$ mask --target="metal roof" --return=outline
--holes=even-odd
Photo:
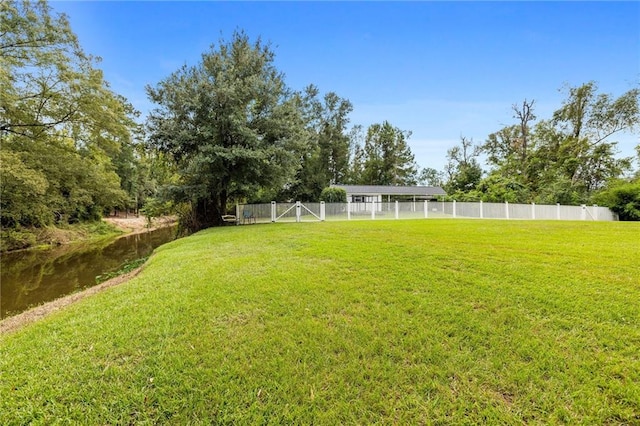
[[[421,196],[433,196],[446,195],[446,193],[441,187],[427,186],[396,186],[374,185],[332,185],[332,187],[342,188],[350,195],[398,195]]]

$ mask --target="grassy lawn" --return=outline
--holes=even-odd
[[[413,221],[369,221],[260,225],[211,229],[160,247],[137,278],[79,303],[40,322],[0,338],[0,424],[51,423],[115,424],[146,423],[330,424],[640,424],[640,223],[543,222],[458,220],[417,220]]]

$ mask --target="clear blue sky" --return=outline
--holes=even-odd
[[[122,94],[145,115],[152,107],[145,94],[144,85],[154,85],[184,64],[194,65],[211,45],[222,39],[229,40],[235,28],[245,30],[250,37],[270,41],[276,54],[276,67],[285,74],[288,87],[299,91],[312,82],[323,92],[334,91],[354,104],[351,123],[366,126],[385,120],[402,129],[414,132],[409,142],[419,166],[443,169],[447,149],[457,144],[462,134],[479,142],[502,127],[514,123],[510,105],[535,98],[538,118],[548,118],[565,97],[560,90],[565,84],[576,86],[594,79],[602,92],[619,96],[640,82],[640,2],[66,2],[52,1],[53,11],[66,13],[86,53],[102,57],[101,67],[115,92]],[[621,155],[633,155],[633,147],[639,142],[637,133],[617,136]]]

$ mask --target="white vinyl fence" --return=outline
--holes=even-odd
[[[447,202],[433,201],[395,202],[327,203],[293,203],[245,204],[236,206],[236,216],[239,224],[281,222],[323,221],[336,220],[364,220],[409,219],[466,218],[532,220],[575,220],[598,221],[618,221],[617,215],[605,207],[581,205],[577,206],[495,203],[471,202]]]

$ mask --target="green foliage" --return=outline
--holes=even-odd
[[[435,186],[443,186],[443,182],[444,178],[442,174],[435,169],[431,168],[425,168],[420,171],[417,178],[418,185]]]
[[[464,144],[456,151],[448,153],[451,160],[447,166],[449,178],[446,187],[449,193],[479,191],[485,194],[484,198],[504,197],[525,202],[576,204],[586,203],[594,193],[604,188],[608,181],[620,177],[631,169],[632,158],[617,158],[616,142],[609,140],[618,132],[636,130],[640,124],[640,89],[632,89],[617,98],[607,94],[597,94],[597,84],[590,82],[577,87],[566,87],[567,98],[550,119],[531,124],[536,118],[533,112],[534,102],[523,101],[522,107],[513,107],[518,124],[508,126],[490,135],[481,147],[491,168],[490,175],[496,177],[477,186],[478,169],[473,165],[465,166]]]
[[[497,173],[492,173],[478,183],[476,190],[480,193],[480,200],[487,202],[499,202],[522,203],[528,203],[529,197],[527,187],[513,178],[509,178]]]
[[[0,252],[4,252],[14,250],[19,250],[31,247],[37,244],[36,233],[25,230],[19,227],[14,228],[4,228],[0,229]]]
[[[482,178],[483,171],[477,160],[480,153],[480,148],[474,144],[472,139],[468,139],[465,137],[461,137],[460,145],[452,148],[447,151],[447,163],[445,167],[445,172],[447,179],[444,188],[449,195],[458,192],[468,192],[474,190]]]
[[[304,151],[300,153],[301,165],[291,185],[287,185],[285,189],[273,199],[287,199],[303,201],[317,201],[322,189],[332,184],[341,183],[346,181],[349,169],[349,158],[351,141],[346,131],[346,127],[349,122],[348,114],[354,109],[351,103],[332,92],[326,93],[321,101],[319,97],[319,91],[315,86],[311,85],[306,88],[302,94],[298,94],[299,109],[305,123],[308,143]]]
[[[640,372],[637,348],[640,343],[640,300],[638,295],[638,223],[528,221],[414,220],[410,221],[361,221],[210,229],[159,247],[136,279],[86,299],[11,334],[0,335],[0,424],[58,423],[105,424],[477,424],[634,424],[640,411]]]
[[[347,203],[347,193],[343,188],[329,187],[324,189],[323,189],[319,197],[320,201],[323,201],[329,203]]]
[[[138,268],[144,264],[148,260],[148,256],[142,258],[131,260],[124,261],[117,270],[99,275],[95,277],[96,283],[99,284],[115,277],[126,274]]]
[[[145,216],[148,222],[148,226],[150,226],[154,218],[157,218],[162,216],[166,216],[174,213],[174,206],[172,202],[164,200],[157,198],[147,198],[144,207],[140,210]]]
[[[625,221],[640,221],[640,179],[632,182],[618,181],[611,182],[607,188],[598,193],[593,197],[593,201],[601,205],[607,206],[613,211],[618,214],[620,220]]]
[[[34,2],[3,1],[0,5],[0,33],[2,37],[0,48],[0,135],[0,159],[2,163],[2,189],[1,224],[3,228],[36,227],[99,219],[103,211],[125,203],[126,193],[122,189],[115,162],[123,147],[130,143],[134,110],[125,100],[110,91],[99,70],[94,67],[98,60],[83,53],[65,15],[53,15],[46,1]]]
[[[355,148],[354,164],[352,168],[352,183],[371,185],[389,185],[394,186],[415,185],[417,176],[417,168],[413,155],[407,142],[411,135],[411,131],[403,131],[386,121],[381,124],[372,124],[367,130],[364,140],[364,146]]]
[[[147,124],[150,131],[149,140],[151,146],[166,155],[175,165],[178,178],[168,189],[169,197],[176,203],[191,204],[188,227],[194,230],[221,223],[221,215],[226,214],[227,201],[246,198],[261,188],[281,188],[292,179],[299,166],[299,155],[305,144],[305,128],[295,97],[289,95],[280,72],[274,67],[274,55],[269,46],[259,40],[252,44],[246,34],[237,31],[229,43],[221,41],[218,47],[203,54],[200,63],[191,67],[184,66],[153,87],[147,86],[148,97],[158,106],[150,114]]]

